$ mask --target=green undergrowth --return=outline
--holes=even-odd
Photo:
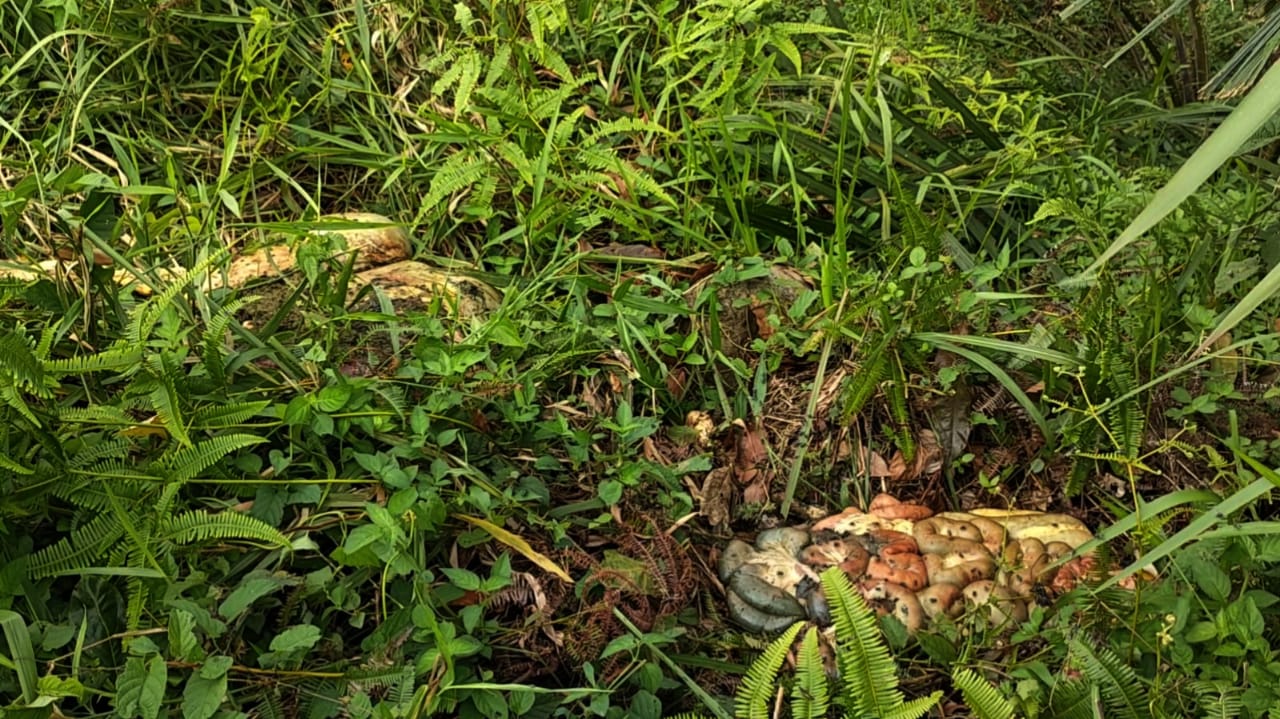
[[[1089,52],[1130,39],[1097,13],[1068,26],[1020,5],[1000,22],[1001,4],[703,2],[220,2],[10,1],[0,10],[0,270],[61,258],[40,277],[5,273],[0,282],[0,717],[660,716],[685,711],[728,715],[739,678],[767,643],[730,626],[706,567],[729,533],[708,523],[707,476],[731,465],[744,431],[766,439],[767,501],[747,504],[734,484],[731,529],[752,533],[764,518],[844,505],[879,491],[847,451],[851,441],[914,459],[929,428],[947,451],[942,471],[893,489],[941,503],[1037,504],[1089,517],[1118,568],[1145,555],[1160,571],[1136,590],[1080,588],[1009,634],[958,626],[911,638],[890,620],[882,622],[907,699],[942,694],[1023,716],[1248,716],[1279,712],[1272,486],[1277,482],[1275,302],[1266,302],[1205,355],[1191,351],[1276,263],[1275,140],[1264,130],[1195,195],[1086,285],[1069,285],[1141,211],[1224,114],[1223,104],[1176,105],[1163,61],[1102,71]],[[207,282],[244,248],[302,239],[326,213],[378,211],[409,229],[415,257],[493,285],[503,300],[491,314],[464,318],[447,304],[397,316],[376,292],[349,304],[353,269],[334,245],[303,245],[298,283],[236,291]],[[754,697],[793,680],[775,670],[750,681]],[[688,413],[708,413],[717,439],[701,444]],[[116,273],[154,288],[145,295],[120,286]]]

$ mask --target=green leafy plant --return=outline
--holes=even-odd
[[[845,717],[921,717],[940,701],[941,691],[908,701],[898,687],[898,669],[882,636],[874,613],[840,569],[829,569],[821,575],[822,589],[830,606],[834,637],[824,637],[818,628],[800,623],[795,624],[773,641],[749,668],[735,699],[735,717],[756,719],[770,716],[784,661],[799,635],[804,632],[796,658],[796,672],[789,691],[792,717],[827,717],[829,708],[838,708]],[[829,640],[833,666],[828,667],[821,645]],[[680,715],[690,719],[695,715]]]

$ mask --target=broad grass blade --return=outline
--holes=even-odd
[[[1092,281],[1101,267],[1112,257],[1144,234],[1196,192],[1210,176],[1224,164],[1267,122],[1280,110],[1280,62],[1276,62],[1248,95],[1184,164],[1173,177],[1109,247],[1081,274],[1063,281],[1062,285],[1080,285]]]

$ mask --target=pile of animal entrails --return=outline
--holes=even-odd
[[[754,546],[735,538],[722,552],[718,572],[726,588],[730,616],[745,628],[759,632],[781,631],[799,618],[826,624],[826,607],[817,574],[832,565],[843,570],[874,608],[897,617],[912,633],[939,616],[959,617],[968,607],[988,612],[993,625],[1025,620],[1038,593],[1067,591],[1092,569],[1092,557],[1076,555],[1077,548],[1094,538],[1086,525],[1069,515],[989,508],[934,514],[929,508],[880,494],[865,511],[852,507],[806,527],[788,527],[761,531]]]

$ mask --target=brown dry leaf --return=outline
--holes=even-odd
[[[930,475],[940,472],[943,466],[944,456],[943,448],[934,432],[926,429],[921,429],[917,438],[916,465],[917,476],[922,475]]]
[[[859,445],[856,467],[859,476],[878,478],[894,478],[889,463],[878,453],[870,450],[864,446]]]
[[[765,480],[763,474],[760,474],[760,478],[747,486],[743,491],[743,501],[748,504],[764,504],[769,499],[768,484]]]
[[[705,477],[701,489],[693,493],[698,503],[700,513],[704,516],[709,525],[716,528],[727,527],[731,516],[731,503],[734,488],[733,473],[730,467],[718,467],[711,470]]]
[[[624,378],[620,376],[617,372],[610,371],[605,374],[607,374],[611,388],[615,394],[621,394],[625,389],[625,385]]]
[[[759,302],[753,302],[751,306],[751,311],[756,329],[756,336],[763,340],[767,340],[775,333],[775,329],[768,320],[769,311],[769,307]]]
[[[596,392],[596,387],[597,383],[594,379],[590,379],[584,383],[580,394],[582,403],[591,410],[592,414],[599,416],[607,414],[608,410]]]
[[[768,458],[768,453],[764,441],[762,432],[758,425],[753,428],[749,428],[744,420],[736,419],[733,423],[734,427],[738,429],[736,447],[735,466],[741,471],[764,463]]]
[[[943,452],[935,434],[929,430],[921,430],[917,436],[915,457],[913,462],[908,465],[901,451],[896,452],[888,464],[888,478],[892,481],[909,481],[925,475],[931,475],[941,471],[943,464]]]
[[[658,465],[666,467],[672,464],[671,460],[662,453],[657,446],[652,437],[645,437],[642,441],[642,454],[645,459]]]
[[[889,461],[888,466],[888,480],[896,482],[906,478],[907,470],[906,462],[904,456],[901,451],[897,451]]]
[[[665,380],[665,384],[669,393],[677,400],[682,399],[687,388],[687,383],[689,374],[687,369],[683,367],[677,367],[669,372]]]

